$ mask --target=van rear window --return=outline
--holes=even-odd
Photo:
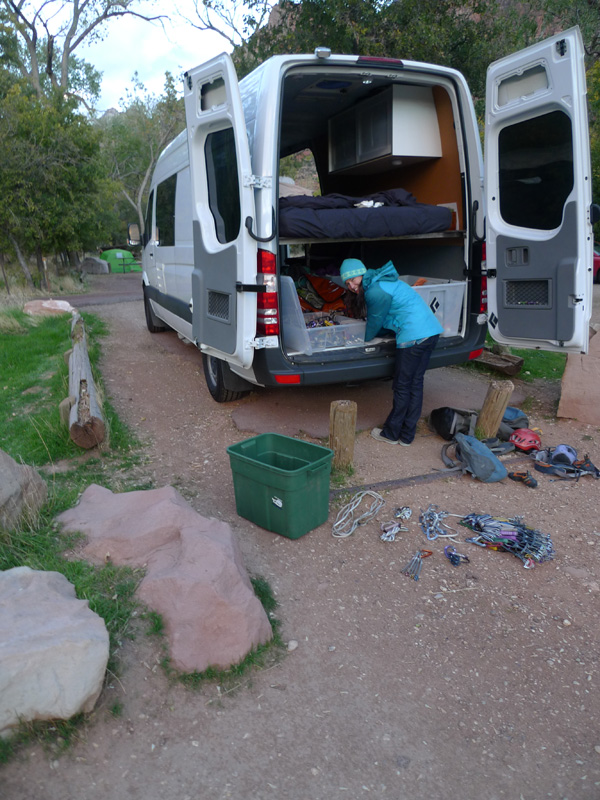
[[[557,110],[508,126],[501,131],[499,137],[499,151],[500,209],[502,217],[507,223],[530,229],[551,230],[561,226],[564,206],[573,188],[574,180],[572,132],[571,120],[566,113]]]

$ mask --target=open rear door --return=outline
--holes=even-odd
[[[587,353],[592,296],[593,233],[591,223],[591,175],[583,46],[579,29],[574,28],[492,64],[488,70],[486,100],[485,179],[487,206],[487,251],[489,328],[494,340],[519,347]]]
[[[256,292],[238,292],[236,286],[256,284],[257,245],[241,222],[249,217],[254,220],[254,199],[248,140],[236,73],[229,55],[223,54],[185,73],[184,79],[184,97],[190,159],[194,254],[194,267],[192,275],[192,332],[194,340],[203,351],[245,368],[252,364],[253,352],[250,342],[254,339],[256,330]]]

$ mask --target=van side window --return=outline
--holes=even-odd
[[[234,133],[232,127],[208,134],[205,144],[205,154],[207,174],[209,207],[215,222],[216,233],[218,241],[222,243],[227,243],[237,238],[240,227],[241,215],[237,160]]]
[[[156,203],[156,223],[158,230],[158,245],[164,247],[175,245],[175,199],[177,176],[173,175],[159,184],[157,188]]]
[[[150,193],[148,200],[145,218],[144,219],[144,230],[143,234],[142,245],[144,246],[151,240],[153,200],[154,196],[154,189]]]
[[[500,211],[503,219],[510,224],[530,229],[551,230],[561,226],[564,206],[574,184],[572,128],[569,116],[558,110],[504,128],[499,134],[499,169]]]

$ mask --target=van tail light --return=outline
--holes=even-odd
[[[481,285],[480,304],[479,313],[486,314],[488,310],[487,281],[487,275],[482,273],[481,281]],[[487,269],[486,248],[486,242],[482,242],[482,255],[481,270],[485,274]]]
[[[257,269],[258,283],[265,286],[265,291],[257,293],[257,335],[262,336],[278,335],[280,331],[279,302],[278,297],[276,271],[276,257],[273,253],[259,249],[257,255]]]

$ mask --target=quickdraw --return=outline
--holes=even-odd
[[[417,581],[418,581],[421,572],[423,559],[432,555],[434,551],[426,550],[419,550],[405,566],[402,570],[402,574]]]
[[[423,531],[430,542],[438,538],[449,538],[453,540],[458,536],[458,532],[448,526],[444,521],[447,517],[452,516],[462,519],[462,515],[456,515],[439,509],[437,505],[432,504],[424,511],[421,509],[419,520]]]
[[[400,532],[408,532],[408,529],[402,525],[401,520],[407,520],[411,518],[412,514],[412,510],[407,506],[399,507],[394,510],[394,520],[389,522],[381,523],[380,527],[382,532],[380,538],[384,541],[395,541],[396,534]]]
[[[382,532],[379,538],[384,541],[395,541],[397,533],[404,532],[408,532],[408,528],[403,526],[400,522],[392,521],[388,522],[382,523],[380,527]]]
[[[507,519],[495,518],[487,514],[469,514],[462,519],[460,523],[474,531],[477,535],[465,541],[481,546],[510,552],[522,561],[525,568],[530,569],[537,563],[542,563],[554,558],[555,552],[551,536],[526,526],[520,517],[516,517]]]

